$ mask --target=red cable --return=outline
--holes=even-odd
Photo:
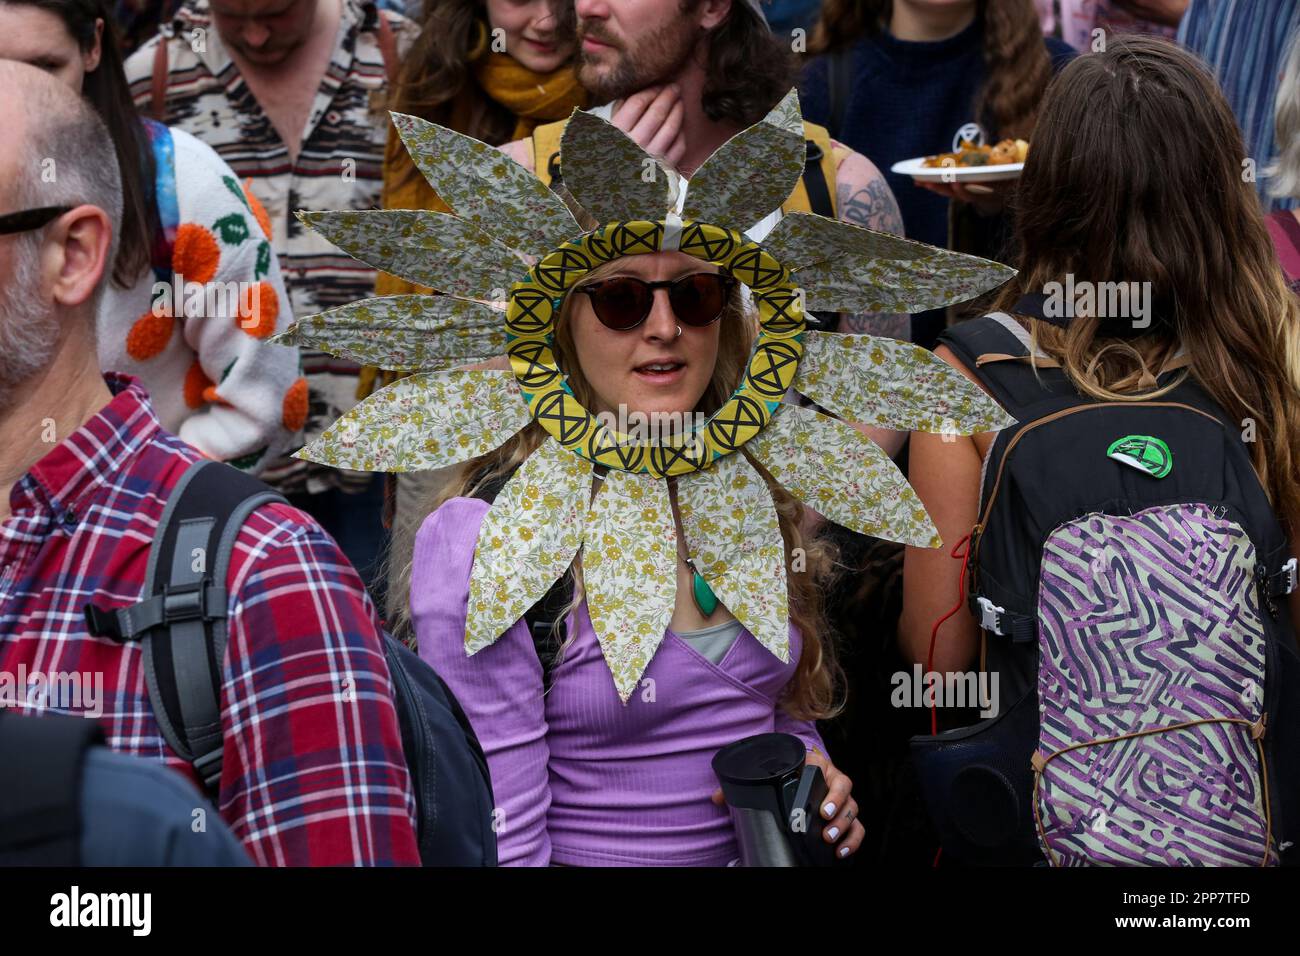
[[[950,552],[950,556],[955,559],[960,557],[962,561],[959,583],[959,598],[957,604],[948,612],[936,622],[932,630],[926,662],[926,672],[922,679],[927,680],[929,675],[933,670],[933,658],[938,630],[943,623],[959,611],[965,603],[965,588],[966,574],[969,557],[969,547],[959,555],[958,550],[968,543],[972,534],[968,533],[954,545]],[[937,734],[937,704],[933,702],[930,707],[931,713],[931,735]]]

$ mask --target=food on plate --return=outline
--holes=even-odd
[[[993,146],[979,145],[970,140],[963,140],[958,151],[926,157],[923,165],[931,168],[944,167],[975,167],[993,165],[1002,165],[1025,162],[1030,143],[1022,139],[1004,139]]]

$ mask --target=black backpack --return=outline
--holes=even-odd
[[[143,593],[150,596],[133,606],[106,610],[89,603],[84,610],[89,633],[121,641],[142,640],[146,681],[153,710],[164,738],[177,753],[190,762],[209,796],[215,799],[221,776],[223,745],[220,707],[221,677],[227,638],[227,573],[235,539],[246,518],[259,506],[285,499],[258,480],[221,462],[201,461],[191,465],[172,491],[151,550]],[[497,856],[492,789],[487,763],[474,731],[454,695],[438,675],[409,648],[385,633],[385,655],[392,682],[403,748],[416,798],[420,857],[425,866],[496,866]]]
[[[80,801],[85,752],[105,741],[98,721],[58,714],[31,716],[6,713],[0,708],[0,866],[80,866]],[[5,779],[11,773],[16,779]]]
[[[970,538],[967,580],[970,607],[982,627],[981,669],[1000,678],[998,713],[983,723],[912,741],[925,800],[948,856],[975,864],[1049,862],[1055,865],[1239,865],[1291,862],[1300,819],[1300,658],[1285,596],[1296,587],[1296,562],[1249,459],[1241,430],[1191,378],[1150,401],[1100,402],[1079,394],[1060,369],[1029,362],[1031,340],[1015,319],[1001,313],[958,324],[941,338],[1019,423],[998,433],[983,470],[980,516]]]

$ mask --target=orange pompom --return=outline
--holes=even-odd
[[[243,185],[243,191],[249,207],[267,239],[272,239],[272,228],[269,216],[265,208],[252,191],[252,178],[246,178]]]
[[[184,399],[186,406],[192,409],[200,407],[205,402],[205,391],[214,385],[205,374],[199,362],[195,360],[187,372],[184,383]]]
[[[209,385],[202,390],[202,400],[207,403],[220,405],[230,407],[230,403],[220,396],[217,391],[218,385]]]
[[[269,282],[258,282],[250,295],[240,294],[238,325],[243,331],[256,338],[265,338],[274,334],[278,318],[279,300],[274,288]]]
[[[140,316],[133,324],[126,338],[126,352],[132,359],[142,362],[155,357],[163,352],[170,340],[174,324],[174,320],[168,312],[157,316],[151,311]]]
[[[308,386],[305,378],[298,378],[290,387],[284,397],[282,404],[282,424],[287,431],[295,432],[302,428],[306,421],[308,410]]]
[[[213,234],[203,226],[193,223],[183,223],[178,228],[174,245],[172,263],[174,272],[186,282],[204,284],[212,280],[216,273],[220,259],[219,246]]]

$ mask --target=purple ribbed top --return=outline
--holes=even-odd
[[[791,663],[783,664],[743,629],[719,664],[714,664],[669,630],[628,704],[621,704],[584,604],[569,622],[577,634],[556,669],[552,691],[543,698],[541,665],[524,621],[516,622],[497,642],[469,658],[464,651],[464,635],[472,558],[487,502],[456,497],[427,518],[416,537],[411,591],[412,609],[420,653],[453,689],[476,731],[488,759],[500,820],[500,862],[510,865],[725,865],[739,856],[727,810],[712,805],[710,795],[719,786],[710,765],[718,748],[752,734],[781,731],[797,734],[809,747],[822,745],[812,722],[793,720],[775,703],[796,669],[800,646],[798,631],[791,627]]]

